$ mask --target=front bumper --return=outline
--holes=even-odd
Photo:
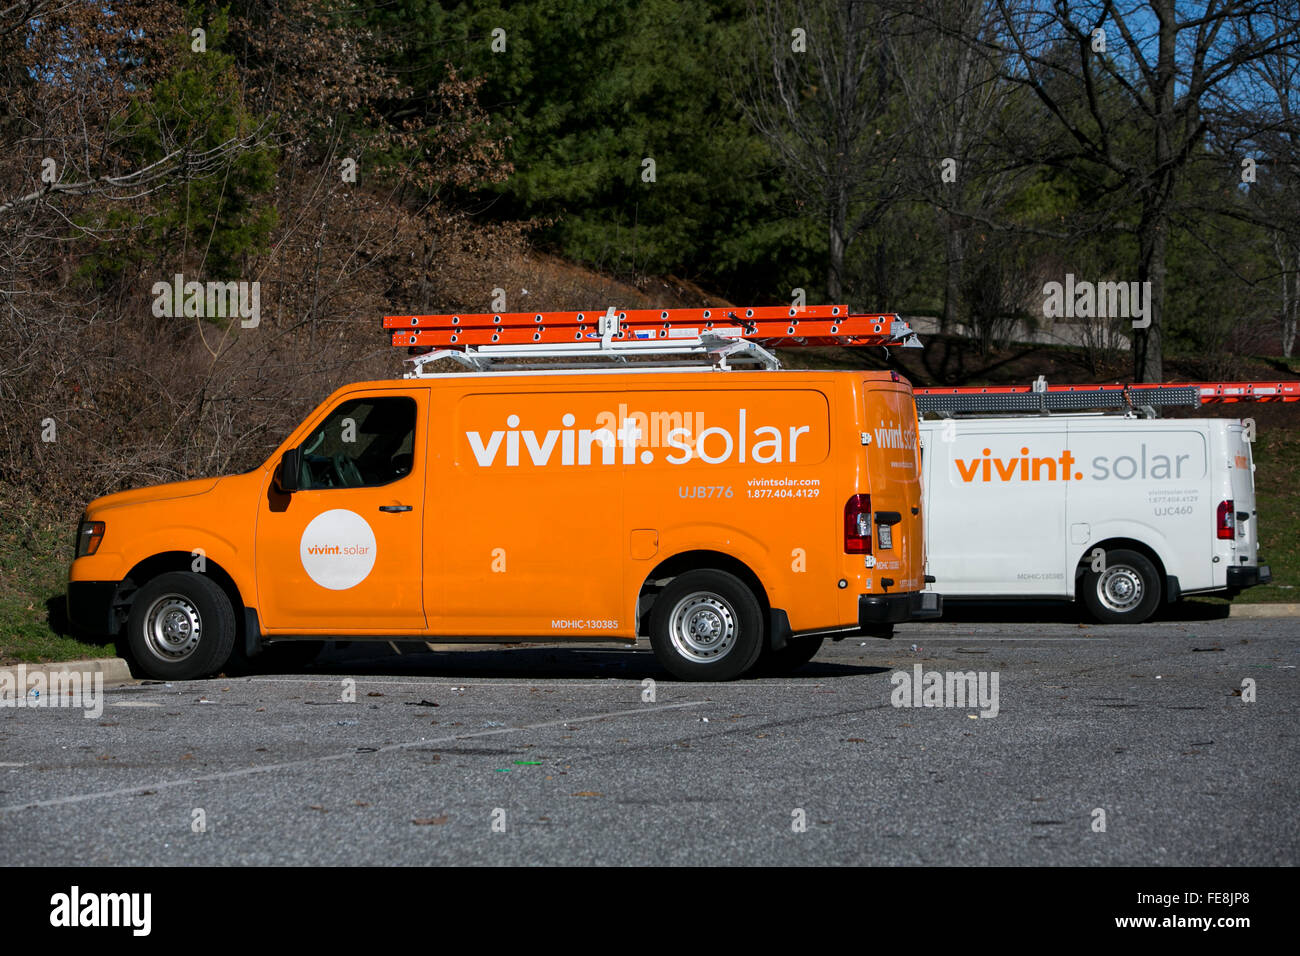
[[[1227,585],[1229,589],[1238,590],[1262,584],[1267,584],[1271,582],[1271,568],[1265,564],[1258,566],[1228,566],[1227,571]]]
[[[114,612],[114,601],[120,582],[82,581],[69,581],[66,604],[69,622],[75,627],[91,634],[113,636],[120,630],[117,616]]]
[[[942,596],[934,592],[924,591],[885,595],[859,595],[859,627],[864,630],[872,629],[884,625],[939,618],[942,613]]]

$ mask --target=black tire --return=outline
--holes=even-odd
[[[751,676],[779,677],[788,675],[812,660],[820,649],[825,639],[822,635],[812,637],[792,637],[787,639],[786,646],[780,650],[774,650],[765,644],[759,659],[750,672]]]
[[[1162,596],[1162,583],[1160,575],[1154,564],[1141,553],[1124,548],[1105,551],[1105,568],[1099,572],[1092,569],[1090,561],[1082,578],[1080,596],[1089,613],[1097,622],[1107,624],[1136,624],[1145,621],[1153,615],[1159,606]]]
[[[236,630],[234,609],[228,596],[216,583],[202,574],[187,572],[169,572],[150,580],[136,593],[127,622],[127,643],[136,666],[148,677],[165,680],[185,680],[207,676],[220,670],[231,656]]]
[[[658,595],[651,614],[650,629],[651,644],[660,663],[677,678],[689,681],[727,681],[737,678],[753,665],[761,653],[765,638],[765,628],[761,606],[751,589],[734,575],[719,570],[701,569],[684,573],[673,579]]]

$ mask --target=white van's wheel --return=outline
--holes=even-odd
[[[136,594],[127,623],[127,643],[137,666],[149,676],[158,679],[190,679],[205,676],[219,670],[231,655],[235,637],[235,618],[230,599],[215,582],[201,574],[185,572],[170,572],[148,581]]]
[[[1105,552],[1105,568],[1096,572],[1090,567],[1085,571],[1082,588],[1082,598],[1091,615],[1100,623],[1140,623],[1148,619],[1158,607],[1161,597],[1161,583],[1158,571],[1149,559],[1135,551],[1119,549]]]
[[[652,613],[650,630],[652,646],[660,663],[677,678],[695,681],[722,681],[735,679],[751,667],[761,652],[764,634],[761,608],[755,596],[741,580],[726,572],[709,569],[686,572],[672,580],[657,597]]]

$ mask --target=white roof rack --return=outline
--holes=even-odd
[[[404,377],[415,378],[426,376],[425,366],[441,359],[451,359],[474,371],[513,371],[534,368],[520,360],[567,359],[572,361],[546,361],[546,368],[582,370],[595,368],[622,367],[632,371],[690,367],[727,371],[735,361],[771,370],[781,367],[778,358],[758,343],[712,335],[704,335],[693,338],[662,341],[602,341],[553,344],[487,345],[440,349],[404,360],[413,367]]]
[[[1124,412],[1173,406],[1197,407],[1203,404],[1229,404],[1249,401],[1294,403],[1300,401],[1300,382],[1235,382],[1149,383],[1051,386],[1041,374],[1031,386],[915,387],[914,391],[918,413],[932,412],[942,414],[1038,413],[1045,415],[1055,411],[1103,410]]]

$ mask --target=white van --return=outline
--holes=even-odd
[[[1258,534],[1251,447],[1244,422],[1232,418],[1160,419],[1110,414],[1065,414],[1061,415],[933,418],[920,422],[929,571],[948,599],[1080,599],[1094,618],[1105,623],[1135,623],[1148,619],[1160,605],[1194,593],[1234,596],[1244,588],[1271,580],[1269,568],[1258,564]]]

